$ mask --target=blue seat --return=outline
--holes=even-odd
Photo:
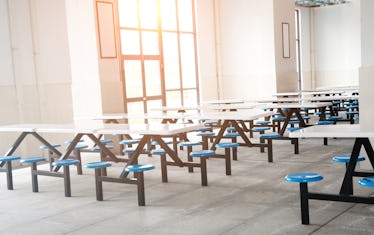
[[[278,133],[273,133],[273,132],[271,133],[261,134],[260,137],[260,143],[263,143],[264,140],[267,140],[268,154],[268,162],[273,162],[273,158],[272,141],[274,139],[280,138],[283,136]],[[265,151],[264,150],[261,146],[261,152]]]
[[[6,172],[7,180],[7,189],[9,190],[13,190],[13,184],[12,167],[12,161],[21,159],[21,157],[19,156],[2,156],[4,157],[0,157],[0,162],[1,166],[6,165],[5,169],[0,168],[0,172]]]
[[[151,145],[156,146],[160,144],[156,141],[152,141],[151,144]],[[174,142],[170,141],[164,141],[166,145],[167,144],[171,144]]]
[[[274,117],[273,116],[272,121],[285,121],[286,119],[286,117],[282,116],[276,116],[278,117]]]
[[[210,137],[215,135],[215,133],[213,132],[199,132],[195,135],[200,136]]]
[[[31,169],[32,187],[32,191],[34,192],[38,192],[38,188],[37,169],[37,163],[39,162],[46,161],[46,158],[42,157],[32,157],[28,158],[24,158],[20,160],[20,163],[23,164],[31,164]]]
[[[210,127],[199,127],[201,128],[197,128],[196,131],[202,131],[203,132],[208,131],[212,131],[212,128]]]
[[[352,154],[347,153],[349,154],[346,154],[338,156],[334,156],[332,159],[333,162],[337,162],[348,163],[350,161],[351,155]],[[360,161],[364,161],[365,159],[366,158],[362,156],[358,156],[358,157],[357,161],[359,162]]]
[[[229,133],[225,133],[224,136],[224,137],[231,138],[240,136],[241,135],[237,132],[227,132]]]
[[[105,172],[106,175],[106,168],[112,166],[112,164],[108,162],[92,162],[85,164],[84,167],[90,169],[94,169],[95,171],[95,181],[96,193],[96,197],[97,201],[102,201],[103,199],[103,190],[101,177],[103,172]]]
[[[374,176],[369,176],[371,177],[366,177],[359,180],[358,183],[359,185],[367,187],[372,187],[370,188],[374,187]]]
[[[157,149],[153,149],[151,152],[152,155],[165,155],[166,153],[166,152],[163,148],[159,148]]]
[[[80,164],[80,161],[75,159],[67,159],[63,160],[59,160],[52,163],[56,167],[61,167],[63,168],[63,172],[64,184],[65,197],[71,197],[71,190],[70,175],[70,171],[69,169],[70,165],[76,165]]]
[[[260,138],[265,139],[270,139],[281,138],[282,136],[278,133],[266,133],[268,134],[264,134],[260,135]]]
[[[289,175],[285,176],[285,180],[289,182],[306,183],[319,181],[323,179],[323,178],[320,174],[311,172],[300,172],[302,173],[298,173],[288,174]]]
[[[234,127],[228,127],[227,126],[226,131],[231,132],[236,131],[236,128]]]
[[[199,151],[194,151],[190,153],[191,158],[192,157],[196,157],[200,158],[201,177],[201,182],[202,186],[206,186],[208,185],[207,176],[207,168],[206,161],[208,157],[213,156],[215,155],[215,151],[211,150],[197,150]]]
[[[155,169],[155,168],[153,165],[149,164],[136,164],[132,165],[128,165],[125,169],[126,172],[133,172],[137,181],[138,195],[138,205],[141,206],[145,206],[145,202],[144,183],[144,172],[147,171]]]
[[[184,147],[187,147],[187,158],[188,162],[193,162],[193,160],[191,156],[190,155],[190,154],[192,151],[193,146],[197,146],[202,145],[202,143],[197,141],[184,141],[186,142],[181,142],[177,145]],[[188,166],[188,172],[193,172],[193,166]]]
[[[140,140],[134,139],[131,139],[127,140],[123,140],[119,142],[119,144],[124,145],[129,145],[136,144],[140,142]]]
[[[90,151],[95,152],[100,152],[101,150],[102,149],[98,146],[96,146],[90,149],[92,150]],[[114,147],[110,145],[106,145],[106,148],[109,149],[113,149]]]
[[[48,150],[49,149],[48,146],[45,145],[41,145],[39,148],[43,150]],[[57,148],[61,146],[60,144],[51,144],[52,147]]]
[[[67,144],[71,144],[72,142],[72,140],[66,140],[65,143]],[[83,141],[85,140],[81,139],[77,142],[85,142]]]
[[[342,117],[338,116],[330,116],[325,119],[328,121],[337,121],[342,119]]]
[[[316,124],[317,125],[332,125],[336,123],[334,121],[322,120],[321,121],[317,121]]]
[[[300,187],[300,196],[301,218],[301,223],[304,224],[309,224],[309,205],[308,201],[309,197],[308,187],[308,183],[313,182],[321,181],[323,178],[320,174],[312,172],[302,172],[298,173],[288,174],[284,179],[289,182],[294,182],[299,183]]]
[[[230,153],[232,148],[233,151],[236,150],[239,145],[238,143],[234,142],[227,142],[225,143],[220,143],[216,145],[216,148],[221,149],[225,149],[225,156],[224,154],[226,170],[226,175],[231,175],[231,155]]]
[[[251,130],[254,132],[263,132],[267,130],[270,130],[272,128],[268,127],[253,127]]]
[[[104,144],[112,143],[114,141],[110,139],[101,139],[100,142]]]

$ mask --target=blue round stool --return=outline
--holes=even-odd
[[[230,150],[232,149],[233,151],[236,150],[239,145],[238,143],[234,142],[229,142],[225,143],[220,143],[216,145],[216,148],[224,149],[225,151],[225,156],[224,154],[226,170],[226,175],[231,175],[231,157]]]
[[[358,183],[358,184],[362,186],[369,187],[373,188],[374,186],[374,176],[369,176],[371,177],[366,177],[359,180]]]
[[[211,156],[212,156],[216,155],[215,151],[211,150],[200,150],[198,151],[194,151],[190,153],[191,158],[192,157],[196,157],[200,158],[201,177],[202,186],[206,186],[208,185],[207,176],[207,169],[206,160]]]
[[[302,224],[309,224],[309,214],[308,193],[308,183],[313,182],[322,181],[323,177],[317,173],[309,172],[300,172],[302,173],[297,173],[289,174],[285,176],[285,180],[289,182],[295,182],[300,184],[300,195],[301,215],[301,220]]]
[[[72,165],[76,165],[80,164],[80,161],[75,159],[66,159],[64,160],[59,160],[52,163],[53,166],[58,167],[63,167],[64,188],[65,193],[65,197],[71,197],[71,189],[70,176],[70,172],[69,167]]]
[[[155,168],[153,165],[149,164],[135,164],[133,165],[128,165],[125,169],[126,172],[133,172],[135,176],[137,185],[138,193],[138,205],[141,206],[145,206],[145,202],[144,183],[144,171],[147,171],[155,169]]]
[[[83,166],[86,168],[95,170],[95,181],[96,193],[96,197],[97,201],[102,201],[103,199],[103,189],[101,177],[103,174],[101,173],[105,172],[106,174],[106,168],[112,166],[112,164],[108,162],[90,162]]]
[[[38,192],[38,188],[37,165],[38,162],[46,161],[46,158],[42,157],[31,157],[29,158],[24,158],[20,160],[20,163],[23,164],[30,164],[31,168],[32,188],[32,192]]]
[[[13,185],[12,168],[12,161],[21,159],[21,157],[19,156],[2,156],[4,157],[0,157],[0,163],[4,163],[6,165],[6,169],[1,171],[7,172],[6,173],[7,179],[7,189],[9,190],[13,190]]]

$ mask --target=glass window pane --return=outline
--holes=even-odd
[[[130,102],[128,103],[127,104],[127,109],[129,114],[135,114],[144,113],[144,102]],[[133,124],[140,124],[144,123],[144,119],[134,118],[136,119],[130,119],[129,118],[128,123]]]
[[[161,86],[160,67],[160,62],[157,60],[148,60],[144,61],[146,86],[146,95],[148,96],[152,96],[161,95]]]
[[[161,28],[164,30],[175,30],[177,29],[176,24],[177,26],[176,19],[176,4],[175,0],[160,0],[161,22]]]
[[[164,69],[165,83],[166,89],[179,89],[180,87],[180,73],[179,68],[178,45],[178,41],[177,34],[175,33],[163,33],[163,42],[164,64]]]
[[[182,31],[193,32],[193,23],[192,12],[193,14],[192,7],[192,1],[194,0],[178,0],[178,6],[179,26],[179,30]]]
[[[184,101],[184,106],[196,106],[198,105],[197,101],[198,93],[197,95],[197,90],[193,89],[194,90],[185,90],[183,91]]]
[[[158,33],[156,32],[142,32],[142,41],[143,51],[143,55],[158,55],[160,54],[159,49],[159,44]]]
[[[121,40],[122,54],[125,55],[140,55],[140,50],[139,35],[139,31],[133,30],[121,30]]]
[[[138,15],[137,4],[137,0],[119,0],[118,3],[119,14],[119,18],[120,26],[123,27],[131,27],[138,28]]]
[[[196,77],[195,58],[194,39],[192,34],[181,34],[180,36],[181,56],[182,74],[182,78],[183,88],[194,88],[197,86],[196,83]]]
[[[158,29],[158,6],[157,1],[159,0],[139,0],[140,9],[141,27],[141,28],[146,29]]]
[[[143,95],[142,82],[142,77],[141,62],[139,61],[129,60],[125,60],[124,65],[125,74],[126,88],[126,92],[127,98],[140,97],[144,96]]]
[[[161,107],[162,107],[162,101],[160,100],[149,100],[151,101],[147,101],[147,109],[148,109],[147,113],[153,113],[160,114],[160,111],[157,111],[153,110]],[[162,121],[162,119],[150,119],[149,118],[148,123],[161,123]]]
[[[173,107],[177,106],[181,106],[181,96],[180,91],[167,91],[166,94],[167,106],[171,106]]]

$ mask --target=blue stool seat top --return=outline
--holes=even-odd
[[[194,151],[190,153],[190,156],[193,157],[207,157],[215,155],[215,151],[211,150],[197,150],[199,151]]]
[[[285,180],[291,182],[306,183],[310,182],[314,182],[319,181],[323,179],[323,177],[317,173],[309,172],[300,172],[302,173],[298,173],[288,174],[289,175],[285,176]]]
[[[332,101],[333,106],[334,105],[337,105],[341,103],[341,101],[335,100],[336,101]]]
[[[317,120],[316,125],[333,125],[334,123],[334,121],[322,120],[324,121],[318,121]]]
[[[29,158],[24,158],[19,161],[22,163],[33,163],[42,161],[46,161],[46,158],[42,157],[31,157]]]
[[[155,149],[151,151],[151,154],[156,155],[165,155],[166,153],[166,151],[162,148],[157,148],[159,149]]]
[[[158,145],[160,144],[156,141],[152,141],[151,144],[151,145],[156,146],[154,145]],[[170,141],[164,141],[166,145],[167,144],[171,144],[174,142]]]
[[[118,143],[122,145],[136,144],[140,142],[140,140],[135,139],[131,139],[129,140],[123,140]]]
[[[76,145],[74,148],[74,150],[80,150],[88,148],[88,145]]]
[[[253,132],[259,132],[268,130],[272,129],[269,127],[255,127],[251,129]]]
[[[219,122],[217,121],[206,121],[205,120],[204,125],[218,125]]]
[[[228,127],[227,126],[226,131],[236,131],[236,128],[234,127]]]
[[[67,144],[71,144],[72,142],[72,140],[68,140],[64,142]],[[77,142],[85,142],[83,141],[85,140],[81,139]]]
[[[197,128],[196,131],[210,131],[213,129],[210,127],[199,127],[201,128]]]
[[[22,159],[21,158],[20,156],[2,156],[4,157],[0,157],[0,162],[6,162],[10,161]]]
[[[133,165],[128,165],[125,169],[126,172],[142,172],[152,170],[156,168],[153,165],[149,164],[135,164]]]
[[[225,143],[220,143],[215,146],[218,148],[236,148],[240,145],[237,143],[232,143],[229,142]]]
[[[349,109],[357,109],[358,107],[358,105],[347,105],[346,108]]]
[[[279,138],[283,136],[278,133],[267,133],[265,134],[260,135],[260,138],[264,139],[268,139]]]
[[[368,177],[366,177],[359,180],[358,183],[359,185],[369,187],[374,187],[374,177],[372,176]]]
[[[79,160],[71,159],[64,159],[66,160],[61,160],[53,162],[52,165],[58,167],[62,166],[75,165],[79,163]]]
[[[291,120],[287,123],[290,124],[299,124],[300,121],[298,120]]]
[[[359,112],[357,111],[346,111],[345,113],[346,115],[350,115],[359,114]]]
[[[132,148],[127,148],[123,149],[123,153],[131,153],[135,152],[136,148],[137,147],[130,147]],[[144,148],[143,147],[143,151],[146,151],[148,149]]]
[[[110,143],[114,142],[110,139],[101,139],[100,142],[104,144]]]
[[[213,136],[216,134],[213,132],[199,132],[198,131],[197,136]]]
[[[359,121],[359,116],[356,116],[352,118],[354,119],[352,120]]]
[[[185,147],[190,146],[194,146],[201,145],[201,143],[197,141],[187,141],[185,142],[181,142],[180,141],[179,146],[187,146]]]
[[[302,129],[301,127],[290,127],[286,129],[290,132],[296,131]]]
[[[108,162],[91,162],[84,165],[85,168],[94,169],[104,168],[112,166],[112,164]]]
[[[277,117],[273,117],[272,120],[275,121],[283,121],[287,118],[283,116],[279,116]]]
[[[90,149],[92,150],[90,151],[97,152],[101,151],[101,148],[98,146],[96,146]],[[106,145],[106,148],[111,149],[115,148],[114,147],[110,145]]]
[[[224,136],[225,137],[237,137],[241,135],[237,132],[227,132],[229,133],[225,133]]]
[[[332,159],[333,162],[341,162],[348,163],[350,161],[351,155],[352,154],[347,153],[349,154],[345,154],[340,156],[334,156]],[[358,162],[360,161],[364,161],[365,159],[366,158],[362,156],[358,156],[357,160]]]
[[[270,121],[258,121],[254,124],[263,125],[267,125],[271,123]]]
[[[56,148],[62,146],[59,144],[51,144],[52,147]],[[49,148],[45,145],[41,145],[40,148],[41,149],[46,150]]]
[[[325,119],[328,121],[336,121],[341,119],[343,117],[337,116],[330,116]]]

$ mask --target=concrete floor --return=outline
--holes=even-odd
[[[169,183],[162,183],[158,157],[142,156],[140,162],[155,164],[156,170],[145,173],[146,193],[146,207],[138,207],[136,186],[111,183],[104,183],[104,201],[96,202],[93,170],[84,169],[84,175],[76,176],[76,171],[72,168],[72,198],[65,198],[63,190],[63,180],[59,178],[39,176],[39,193],[32,193],[29,168],[25,168],[14,170],[14,191],[6,190],[4,173],[0,173],[0,234],[161,234],[183,234],[187,235],[206,234],[350,234],[374,234],[374,206],[359,204],[310,200],[310,225],[300,225],[299,188],[298,184],[285,182],[283,178],[289,173],[302,171],[317,172],[325,176],[323,181],[309,184],[310,191],[327,192],[338,192],[345,168],[344,164],[332,163],[330,158],[335,155],[350,152],[353,145],[353,139],[329,139],[329,146],[322,146],[322,139],[301,139],[300,144],[300,155],[295,155],[289,141],[274,141],[274,163],[267,163],[267,153],[260,153],[259,148],[239,147],[239,160],[232,163],[232,176],[225,176],[224,171],[224,160],[211,158],[208,162],[208,187],[201,187],[199,168],[193,173],[188,173],[186,168],[169,167]],[[373,193],[372,189],[360,187],[355,182],[355,191],[359,195],[369,195]],[[108,170],[110,175],[117,177],[122,168],[119,163]],[[84,162],[97,161],[96,155],[85,153]],[[47,169],[47,164],[39,167]]]

